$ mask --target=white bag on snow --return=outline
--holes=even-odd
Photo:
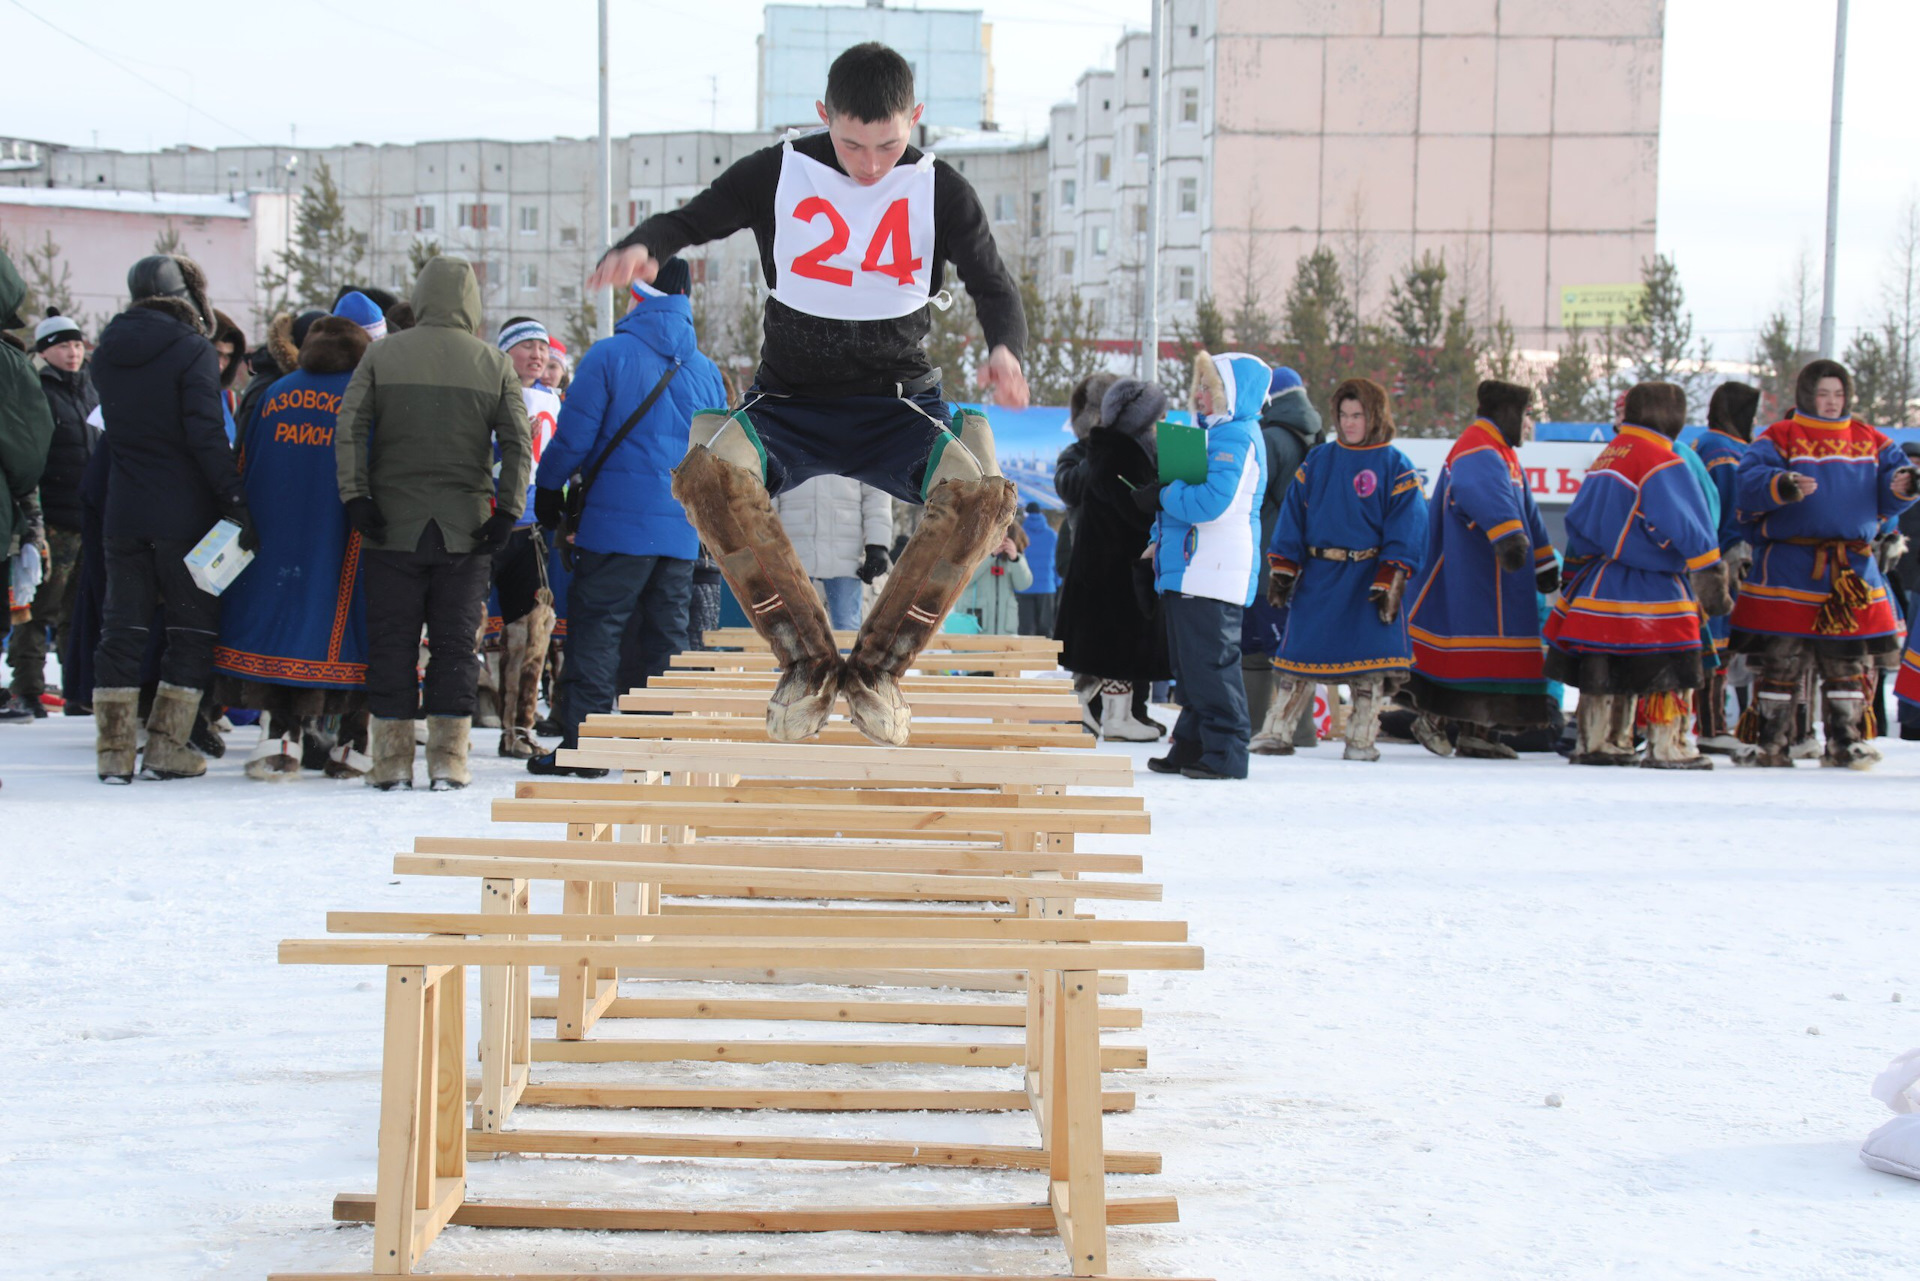
[[[1862,1162],[1876,1170],[1920,1180],[1920,1047],[1900,1055],[1876,1078],[1871,1091],[1873,1096],[1900,1114],[1871,1133],[1863,1145],[1860,1154]]]

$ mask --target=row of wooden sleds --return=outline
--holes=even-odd
[[[1106,1175],[1158,1173],[1159,1154],[1107,1148],[1104,1116],[1133,1109],[1133,1093],[1106,1086],[1102,1074],[1145,1067],[1146,1049],[1106,1039],[1142,1026],[1142,1011],[1119,1003],[1134,972],[1201,968],[1183,921],[1104,915],[1103,905],[1159,901],[1137,854],[1086,852],[1080,838],[1149,832],[1127,757],[1093,752],[1051,640],[942,634],[903,683],[915,715],[911,747],[870,746],[837,717],[814,742],[780,745],[764,737],[764,700],[775,678],[772,656],[750,631],[709,635],[724,650],[678,654],[669,672],[621,698],[619,713],[591,718],[567,763],[615,770],[607,780],[527,780],[491,811],[512,833],[483,839],[422,836],[393,862],[397,875],[471,878],[480,896],[476,912],[333,911],[324,938],[283,941],[282,963],[384,966],[386,1002],[375,1190],[336,1198],[334,1219],[373,1223],[370,1273],[280,1274],[277,1281],[411,1273],[445,1225],[720,1232],[1024,1232],[1057,1234],[1072,1277],[1109,1277],[1109,1227],[1177,1221],[1170,1195],[1109,1196]],[[1038,1195],[1019,1202],[828,1205],[803,1174],[771,1204],[622,1207],[586,1200],[483,1199],[469,1194],[469,1161],[560,1155],[947,1167],[1032,1172]],[[1034,1137],[1017,1145],[858,1137],[793,1131],[705,1134],[643,1128],[650,1109],[658,1122],[719,1113],[1029,1113]],[[916,1088],[789,1088],[796,1065],[912,1065]],[[787,1073],[765,1086],[685,1084],[684,1065],[725,1063]],[[715,1021],[764,1033],[707,1040],[647,1036],[648,1020]],[[844,1024],[847,1039],[774,1039],[773,1025]],[[467,1029],[469,972],[479,981],[477,1043]],[[587,1122],[548,1129],[548,1108]],[[533,911],[535,885],[559,913]],[[666,1163],[648,1187],[679,1182]]]

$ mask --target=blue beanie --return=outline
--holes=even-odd
[[[340,298],[333,309],[332,315],[352,321],[366,331],[373,340],[384,337],[387,327],[383,312],[373,300],[360,291],[350,291]]]
[[[1281,366],[1275,368],[1272,372],[1267,398],[1269,399],[1287,390],[1303,387],[1303,381],[1298,373],[1290,367]]]

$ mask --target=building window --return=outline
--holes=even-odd
[[[1107,258],[1109,247],[1109,230],[1105,225],[1092,227],[1091,232],[1092,247],[1090,252],[1094,258]]]
[[[1042,192],[1035,191],[1029,193],[1029,234],[1035,236],[1043,235],[1044,223],[1044,196]]]
[[[1148,230],[1148,211],[1145,203],[1134,205],[1134,229],[1136,235],[1145,235]]]
[[[562,246],[575,246],[578,242],[578,229],[571,227],[564,227],[560,229],[559,242]]]
[[[1093,161],[1094,180],[1098,183],[1104,184],[1110,182],[1112,171],[1112,156],[1108,153],[1102,152],[1094,154]]]
[[[1134,154],[1139,157],[1145,157],[1149,154],[1151,138],[1149,127],[1145,124],[1136,124],[1134,134]]]
[[[538,289],[539,279],[538,266],[532,263],[521,264],[519,272],[519,286],[522,291],[533,291]]]
[[[536,233],[539,229],[539,210],[537,206],[522,206],[519,210],[519,230],[523,233],[529,234]]]
[[[434,231],[436,226],[436,210],[434,206],[428,205],[418,205],[415,209],[415,231]]]
[[[1071,276],[1074,270],[1075,262],[1075,250],[1071,247],[1066,247],[1061,250],[1060,259],[1060,269],[1063,275]]]
[[[390,287],[396,291],[408,289],[410,283],[408,266],[401,264],[392,264],[389,271]]]
[[[1091,327],[1097,331],[1104,330],[1106,323],[1106,310],[1105,299],[1095,298],[1088,303],[1088,314]]]
[[[1200,92],[1197,86],[1181,87],[1179,98],[1179,122],[1183,124],[1195,124],[1199,123],[1200,103]]]
[[[1176,269],[1175,278],[1176,299],[1181,302],[1194,302],[1196,289],[1195,270],[1192,266],[1181,266]]]
[[[561,285],[558,290],[559,300],[570,303],[577,299],[577,287],[572,285]]]
[[[462,203],[457,206],[457,224],[460,228],[481,231],[504,227],[504,206],[478,203]]]
[[[1010,193],[995,193],[994,200],[994,221],[1003,223],[1016,221],[1017,216],[1014,196]]]
[[[1061,204],[1063,208],[1074,208],[1077,200],[1077,181],[1072,178],[1064,178],[1061,184]]]
[[[394,233],[404,233],[407,229],[407,216],[404,210],[394,209],[389,211],[390,215],[390,231]]]
[[[1183,216],[1196,215],[1198,210],[1198,188],[1197,177],[1179,177],[1177,185],[1177,205],[1178,213]]]
[[[648,199],[637,199],[629,203],[629,217],[635,227],[646,220],[652,214],[652,200]]]
[[[475,260],[471,264],[476,283],[482,291],[487,290],[490,273],[490,264],[484,260]]]

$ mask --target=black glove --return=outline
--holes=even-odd
[[[886,546],[868,543],[865,547],[865,556],[862,563],[856,571],[856,575],[862,583],[871,584],[878,577],[888,571],[891,562]]]
[[[347,517],[352,527],[360,533],[365,541],[378,542],[385,540],[386,524],[383,515],[374,500],[369,497],[359,497],[345,502]]]
[[[240,527],[238,542],[242,549],[249,552],[257,551],[259,544],[257,529],[249,508],[244,498],[236,498],[230,502],[224,518],[231,521]]]
[[[513,531],[517,517],[497,509],[474,534],[479,550],[492,553],[502,550],[506,545]]]
[[[1561,575],[1558,565],[1549,564],[1548,566],[1536,572],[1536,583],[1537,589],[1542,595],[1551,596],[1558,590],[1561,582]]]
[[[559,527],[563,515],[564,497],[562,490],[541,487],[535,489],[534,506],[536,521],[542,528],[555,529]]]
[[[1133,503],[1143,514],[1154,514],[1160,510],[1160,495],[1164,485],[1158,482],[1136,488],[1131,495]]]
[[[1501,570],[1510,572],[1521,569],[1525,565],[1530,545],[1529,541],[1525,533],[1517,530],[1506,535],[1495,542],[1492,549]]]

